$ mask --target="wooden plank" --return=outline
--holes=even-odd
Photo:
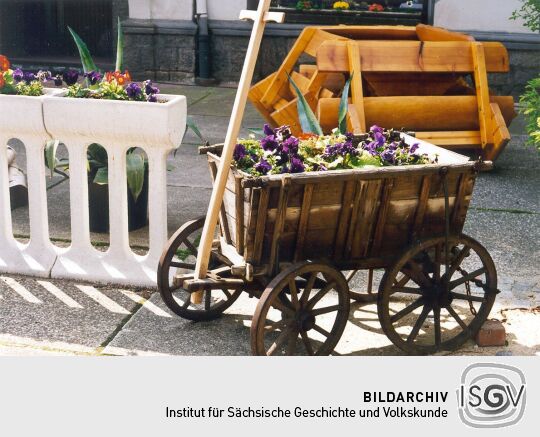
[[[376,224],[373,240],[370,252],[372,254],[378,254],[381,248],[382,241],[384,236],[384,228],[386,224],[388,210],[390,198],[391,191],[394,184],[394,179],[385,179],[384,186],[382,192],[382,196],[380,202],[379,211],[377,219]]]
[[[274,224],[269,263],[269,272],[275,274],[277,273],[277,269],[279,266],[278,253],[279,255],[279,246],[287,213],[288,198],[288,194],[290,186],[290,176],[284,176],[282,182],[282,186],[280,190],[280,197],[276,219]]]
[[[356,115],[358,123],[362,132],[366,132],[366,123],[364,105],[364,96],[362,80],[362,64],[359,50],[357,50],[353,42],[349,42],[347,46],[348,50],[349,66],[349,70],[352,76],[351,85],[352,104],[356,107]]]
[[[304,76],[308,78],[308,79],[311,78],[317,69],[316,65],[310,64],[303,64],[299,65],[299,73]]]
[[[244,195],[243,190],[241,183],[242,177],[236,177],[235,181],[236,185],[235,189],[236,197],[235,196],[236,203],[235,207],[236,215],[236,247],[239,254],[243,254],[244,250]]]
[[[485,151],[485,159],[492,161],[496,160],[500,154],[511,140],[511,136],[506,124],[504,117],[498,104],[494,103],[490,103],[490,109],[492,118],[491,125],[493,129],[493,147],[488,147]]]
[[[457,194],[455,197],[454,206],[450,220],[450,224],[453,225],[457,224],[460,220],[462,216],[463,212],[463,206],[465,202],[465,197],[467,193],[467,188],[469,184],[469,175],[463,173],[460,177],[458,185]]]
[[[358,225],[354,237],[352,249],[352,258],[359,258],[367,256],[370,243],[372,239],[372,233],[376,218],[378,198],[379,200],[382,184],[382,179],[377,179],[372,181],[367,182],[366,193],[364,202],[361,204],[357,221]]]
[[[416,137],[423,140],[439,146],[453,146],[457,147],[462,146],[481,145],[481,140],[479,131],[436,131],[434,132],[416,132]]]
[[[344,252],[344,258],[347,258],[351,256],[352,247],[354,238],[354,234],[357,226],[359,214],[360,206],[364,203],[368,185],[368,183],[364,181],[357,181],[357,185],[351,215],[350,221],[347,234],[346,244]]]
[[[220,212],[220,228],[222,236],[223,236],[228,244],[231,244],[232,241],[226,212],[224,203],[222,201]],[[215,180],[217,173],[217,163],[213,160],[209,160],[209,165],[212,178],[213,182]]]
[[[273,78],[270,82],[266,91],[260,100],[260,102],[267,110],[271,110],[281,88],[288,83],[287,74],[290,74],[299,58],[310,42],[317,30],[316,28],[310,27],[306,27],[302,32]]]
[[[349,103],[348,108],[348,127],[350,124],[350,129],[355,135],[359,135],[366,132],[361,125],[359,119],[358,113],[355,105]],[[328,128],[326,129],[321,125],[325,131],[329,132],[334,128]],[[337,116],[336,119],[337,122]]]
[[[338,260],[342,258],[348,229],[348,225],[350,220],[352,209],[351,207],[355,193],[355,189],[357,182],[353,180],[351,180],[345,183],[344,193],[342,199],[341,209],[338,226],[336,232],[336,236],[334,246],[334,259]]]
[[[420,193],[418,198],[418,202],[412,230],[411,235],[411,243],[419,237],[421,232],[422,227],[424,223],[424,219],[427,206],[429,200],[431,185],[431,176],[424,176],[422,179],[422,183]]]
[[[315,57],[319,48],[324,42],[333,40],[335,41],[344,40],[344,38],[340,36],[330,32],[328,32],[320,28],[315,28],[316,30],[312,35],[310,40],[306,46],[304,50],[305,53],[313,57]]]
[[[489,88],[486,67],[484,48],[481,43],[473,42],[471,45],[471,49],[474,66],[474,75],[478,108],[478,114],[482,149],[486,148],[488,144],[493,144],[493,130],[491,124],[491,114],[489,94]]]
[[[271,111],[269,110],[260,102],[264,94],[272,82],[275,77],[276,73],[273,73],[252,87],[249,92],[248,97],[250,101],[269,124],[276,127],[272,118],[271,117]]]
[[[412,73],[395,73],[365,73],[363,76],[370,97],[399,96],[426,96],[452,94],[458,95],[458,93],[453,93],[447,92],[458,84],[461,77],[453,73],[436,73],[438,74],[416,72]]]
[[[305,186],[298,227],[295,249],[294,258],[295,262],[299,261],[303,259],[303,249],[306,237],[306,234],[308,227],[311,209],[312,198],[314,186],[310,184]]]
[[[257,212],[257,220],[253,252],[253,263],[256,265],[260,265],[261,261],[263,243],[266,226],[268,208],[269,192],[270,188],[261,189],[260,197]]]
[[[363,73],[376,72],[384,73],[393,72],[420,72],[443,73],[470,73],[474,71],[474,64],[472,59],[470,47],[471,43],[465,42],[429,42],[407,41],[355,41],[356,49],[360,51]],[[347,42],[339,41],[329,41],[322,44],[317,53],[317,68],[323,72],[349,72],[349,66]],[[482,43],[485,51],[486,67],[487,72],[499,72],[504,73],[509,71],[509,59],[507,50],[503,44],[495,42]]]
[[[320,28],[326,32],[343,38],[357,40],[417,40],[416,28],[414,26],[392,25],[366,26],[347,26],[340,25],[336,26],[324,26]]]
[[[469,35],[453,31],[450,31],[446,29],[427,25],[423,24],[418,24],[416,27],[416,33],[420,41],[475,41],[474,37]]]

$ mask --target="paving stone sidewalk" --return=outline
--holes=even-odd
[[[0,275],[0,355],[249,355],[249,324],[257,300],[242,296],[221,320],[209,323],[195,323],[184,321],[171,314],[152,290],[128,290],[110,286]],[[477,239],[489,250],[498,268],[500,293],[492,317],[504,321],[508,336],[508,346],[500,348],[478,348],[471,342],[455,354],[460,355],[492,355],[497,354],[540,355],[540,275],[538,268],[540,257],[540,198],[539,155],[534,149],[524,146],[522,121],[518,119],[512,126],[513,141],[498,161],[494,171],[480,175],[464,231]],[[168,176],[169,226],[171,233],[185,222],[205,214],[210,196],[211,186],[205,157],[197,155],[198,138],[190,131],[176,156],[170,159],[173,169]],[[236,90],[224,88],[185,87],[162,85],[162,92],[186,94],[189,106],[188,113],[200,127],[203,134],[211,143],[223,142]],[[400,353],[387,339],[380,329],[374,305],[357,306],[352,311],[345,335],[335,351],[344,355],[391,355]],[[54,178],[49,183],[49,211],[52,236],[59,245],[69,244],[70,233],[68,185]],[[23,240],[29,236],[28,211],[23,208],[14,212],[15,233]],[[263,121],[254,108],[249,105],[243,124],[243,135],[249,135],[249,127],[260,127]],[[130,234],[131,245],[143,251],[147,244],[148,232],[144,229]],[[93,241],[107,243],[107,236],[93,235]],[[364,280],[359,280],[354,286],[361,288]]]

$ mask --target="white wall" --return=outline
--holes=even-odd
[[[240,11],[247,8],[247,0],[207,0],[209,19],[214,20],[238,20]]]
[[[129,12],[130,18],[141,19],[159,19],[182,20],[192,20],[193,14],[193,0],[129,0]]]
[[[528,28],[524,27],[522,22],[509,19],[513,11],[520,8],[523,3],[519,0],[438,0],[435,5],[434,18],[434,25],[454,30],[465,30],[519,33],[532,33]]]

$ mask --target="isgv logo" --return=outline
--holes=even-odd
[[[520,421],[524,414],[526,402],[526,386],[524,374],[520,369],[507,365],[495,363],[478,363],[467,367],[461,376],[461,383],[457,393],[458,397],[459,413],[461,420],[466,424],[475,428],[500,428],[513,425]]]

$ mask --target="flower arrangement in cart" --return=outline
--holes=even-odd
[[[289,126],[284,126],[273,129],[269,125],[265,125],[259,141],[253,134],[249,139],[241,139],[235,147],[233,158],[235,166],[239,169],[254,176],[260,176],[276,174],[354,169],[375,167],[435,164],[438,156],[430,157],[426,154],[419,153],[419,143],[407,144],[399,131],[384,129],[378,126],[372,126],[367,134],[356,136],[348,132],[346,122],[351,75],[343,90],[340,104],[338,126],[330,135],[324,135],[321,126],[302,93],[293,80],[289,79],[298,97],[298,113],[303,133],[298,137],[293,135]]]

